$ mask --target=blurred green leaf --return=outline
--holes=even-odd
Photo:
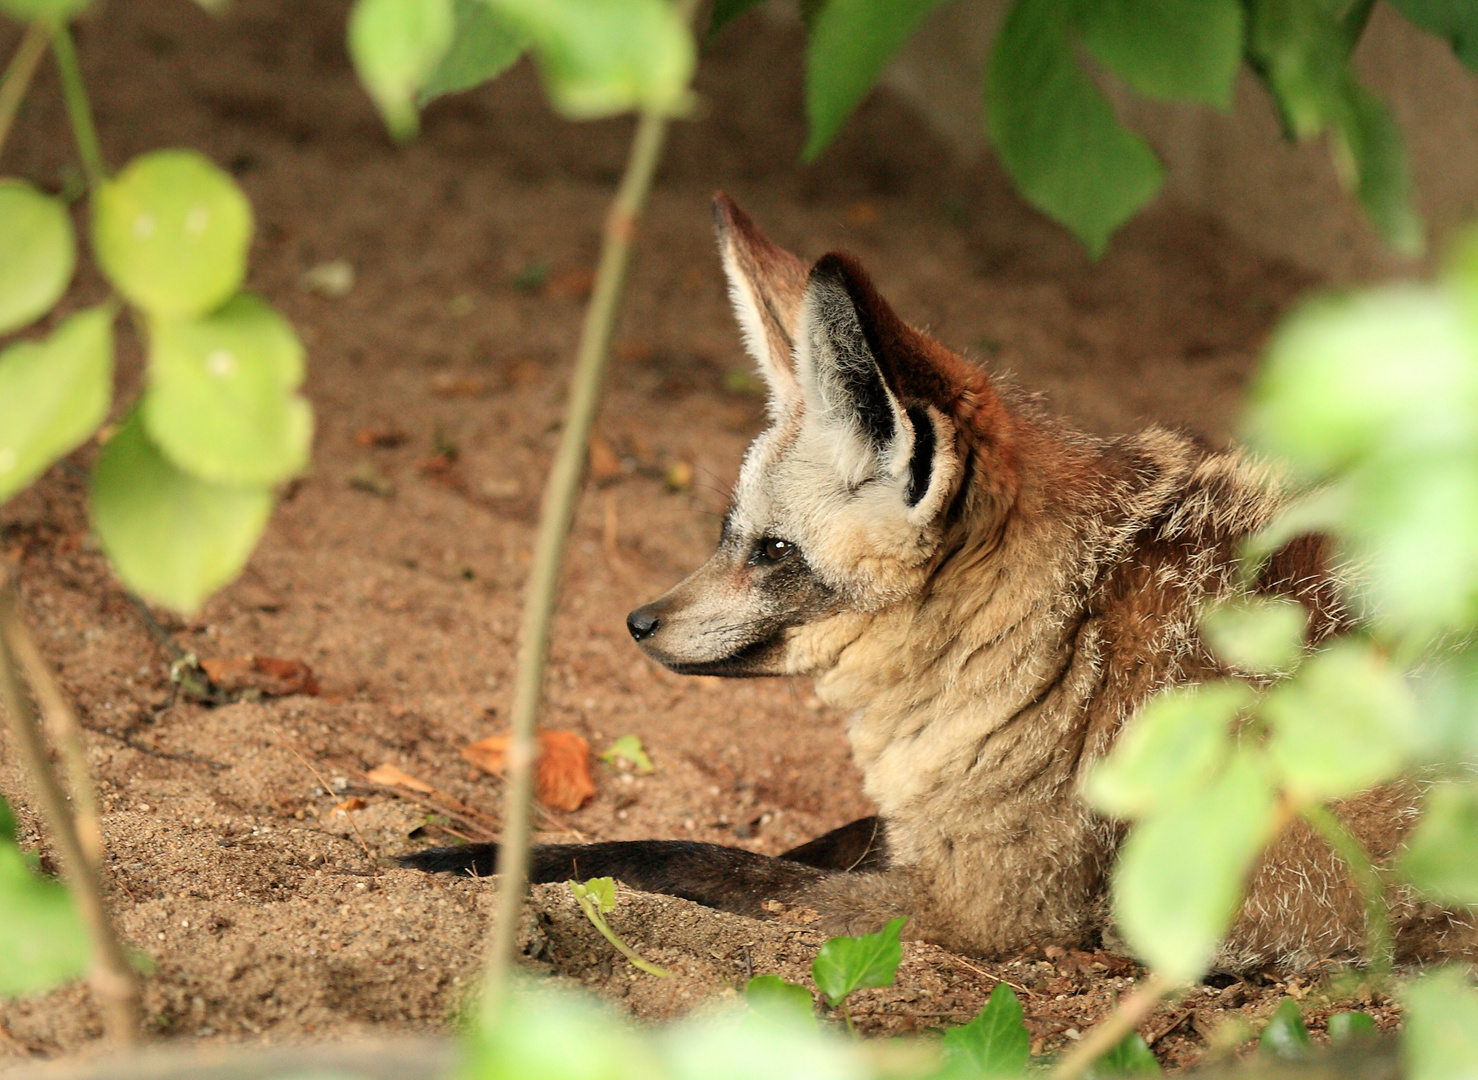
[[[900,917],[890,921],[880,932],[856,937],[835,937],[824,943],[812,965],[813,978],[818,988],[832,1007],[838,1007],[856,989],[891,986],[902,957],[900,935],[907,918]]]
[[[518,27],[534,42],[534,49],[550,100],[557,111],[573,119],[591,119],[635,109],[674,114],[688,108],[688,87],[696,61],[691,33],[668,0],[488,0],[510,25]]]
[[[56,20],[68,20],[84,11],[91,4],[92,0],[0,0],[0,10],[24,22],[30,22],[39,17],[43,17]]]
[[[620,737],[601,755],[601,759],[609,764],[618,759],[627,761],[639,772],[647,774],[653,773],[655,769],[640,740],[636,735],[629,734]]]
[[[1461,904],[1478,904],[1478,783],[1443,783],[1430,788],[1424,800],[1423,813],[1400,860],[1399,868],[1402,875],[1424,893],[1438,900]]]
[[[751,1010],[765,1017],[800,1021],[815,1025],[814,1007],[811,992],[804,986],[789,982],[777,975],[767,974],[753,977],[747,982],[744,992],[745,999]]]
[[[486,0],[454,0],[455,29],[451,45],[419,91],[419,103],[423,106],[436,97],[466,90],[496,78],[516,62],[528,46],[528,38],[506,23]]]
[[[988,130],[1000,160],[1027,201],[1072,231],[1095,257],[1104,253],[1110,235],[1159,192],[1164,169],[1144,141],[1121,124],[1106,99],[1079,67],[1071,37],[1073,6],[1054,0],[1017,0],[993,45],[986,78],[986,109]]]
[[[1393,252],[1410,257],[1420,256],[1426,247],[1425,226],[1415,208],[1415,194],[1404,138],[1400,129],[1379,97],[1350,78],[1341,86],[1342,106],[1334,126],[1335,160],[1345,187],[1355,193],[1364,211]]]
[[[1413,756],[1421,761],[1472,760],[1478,757],[1478,665],[1478,649],[1471,646],[1436,658],[1410,674],[1410,681],[1422,721],[1417,730]]]
[[[1259,674],[1285,673],[1292,670],[1301,656],[1308,619],[1306,608],[1294,601],[1250,596],[1209,609],[1202,618],[1202,632],[1217,657],[1237,671]]]
[[[1281,114],[1288,136],[1301,142],[1322,132],[1339,107],[1342,80],[1347,66],[1347,40],[1342,33],[1332,4],[1317,0],[1248,0],[1247,51],[1249,61],[1266,83]]]
[[[1246,435],[1250,443],[1298,466],[1305,475],[1322,476],[1388,446],[1472,446],[1478,429],[1474,406],[1478,401],[1478,353],[1466,322],[1448,296],[1429,288],[1399,284],[1340,299],[1322,299],[1306,305],[1282,324],[1274,336],[1254,386]]]
[[[1330,1015],[1327,1020],[1327,1030],[1331,1044],[1337,1046],[1375,1036],[1379,1032],[1374,1020],[1368,1013],[1361,1011],[1342,1011]]]
[[[828,0],[819,11],[809,36],[807,51],[806,104],[809,132],[803,155],[804,161],[814,161],[834,138],[841,126],[875,85],[889,61],[912,35],[923,18],[943,0]]]
[[[1179,983],[1201,976],[1236,913],[1248,869],[1267,841],[1274,821],[1275,793],[1260,764],[1247,750],[1238,750],[1220,776],[1173,804],[1162,807],[1134,827],[1123,845],[1112,885],[1115,912],[1125,940],[1154,970]]]
[[[18,342],[0,353],[0,503],[29,484],[60,457],[74,449],[92,435],[106,415],[113,391],[112,308],[104,305],[71,315],[43,342]]]
[[[1097,0],[1080,6],[1083,42],[1098,61],[1115,72],[1135,91],[1154,98],[1202,102],[1226,110],[1230,108],[1235,77],[1243,57],[1243,9],[1239,0]]]
[[[1312,1042],[1302,1016],[1302,1012],[1297,1000],[1285,996],[1263,1030],[1259,1039],[1259,1052],[1264,1055],[1288,1059],[1304,1058],[1312,1049]]]
[[[62,296],[71,282],[75,265],[75,239],[71,219],[63,202],[41,193],[23,181],[0,179],[0,334],[8,333],[32,322],[50,309]]]
[[[246,256],[253,230],[250,204],[231,176],[194,150],[160,150],[136,157],[116,178],[101,185],[94,195],[92,234],[97,259],[111,282],[127,299],[153,316],[195,317],[216,308],[238,290],[246,273]]]
[[[1132,1031],[1091,1065],[1085,1076],[1086,1080],[1107,1080],[1105,1078],[1141,1075],[1158,1075],[1162,1071],[1158,1061],[1143,1038],[1136,1032]]]
[[[91,953],[89,940],[68,890],[60,883],[37,875],[10,835],[0,837],[0,936],[0,999],[43,991],[86,972]],[[0,803],[1,817],[11,820],[9,808]]]
[[[94,465],[91,486],[91,509],[94,528],[109,559],[126,586],[147,599],[185,613],[193,613],[204,600],[235,577],[242,569],[271,515],[273,501],[269,488],[233,487],[206,483],[175,468],[149,441],[137,410],[103,449]]]
[[[468,1040],[465,1063],[457,1075],[468,1080],[650,1080],[666,1076],[650,1040],[602,1006],[594,998],[552,988],[532,992],[532,986],[520,986],[509,995],[500,1011],[483,1010]]]
[[[974,1075],[982,1077],[1014,1077],[1022,1073],[1030,1057],[1030,1035],[1023,1022],[1024,1012],[1013,990],[1002,981],[994,987],[986,1005],[976,1017],[967,1024],[947,1030],[942,1041],[946,1061],[961,1062]]]
[[[1200,685],[1178,687],[1151,698],[1130,721],[1111,755],[1090,773],[1084,793],[1096,808],[1115,817],[1134,818],[1193,796],[1213,779],[1231,753],[1231,721],[1256,700],[1253,689],[1241,681],[1222,680]]]
[[[241,293],[209,316],[194,320],[158,319],[150,320],[149,391],[144,400],[143,418],[150,437],[178,469],[213,483],[262,487],[289,478],[307,466],[313,429],[312,411],[305,399],[292,392],[304,378],[303,348],[289,323],[269,305],[251,294]]]
[[[718,34],[730,23],[740,15],[759,4],[763,0],[715,0],[712,11],[708,33],[710,38]]]
[[[1405,1008],[1405,1029],[1401,1044],[1408,1080],[1472,1080],[1478,1056],[1478,997],[1468,976],[1459,968],[1449,967],[1421,977],[1409,984],[1403,996]]]
[[[1288,136],[1303,142],[1332,128],[1336,168],[1345,187],[1356,194],[1370,219],[1394,251],[1409,255],[1419,254],[1425,245],[1424,228],[1414,208],[1404,140],[1379,98],[1356,82],[1348,60],[1354,43],[1336,5],[1321,0],[1250,0],[1247,52],[1251,67],[1261,75],[1279,108]]]
[[[667,1069],[656,1076],[674,1080],[858,1080],[881,1076],[877,1065],[856,1042],[819,1029],[813,1013],[796,1011],[761,1014],[747,1009],[737,1014],[673,1025],[663,1030],[655,1041]]]
[[[1469,0],[1390,0],[1391,4],[1414,24],[1448,41],[1460,61],[1478,73],[1478,7]]]
[[[16,843],[18,835],[18,824],[12,808],[4,798],[0,796],[0,843]]]
[[[358,76],[377,106],[392,137],[403,142],[416,134],[420,123],[416,101],[452,45],[455,26],[452,0],[357,0],[349,18],[347,38],[349,52]]]
[[[1274,730],[1267,751],[1287,789],[1306,799],[1334,799],[1353,794],[1394,776],[1405,762],[1405,748],[1411,744],[1418,719],[1413,699],[1401,672],[1393,667],[1367,643],[1343,639],[1306,660],[1294,679],[1275,685],[1264,698],[1259,712]]]

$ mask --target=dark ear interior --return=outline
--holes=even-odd
[[[813,347],[819,355],[824,354],[827,360],[817,363],[816,373],[828,400],[835,403],[844,402],[873,451],[881,453],[891,446],[897,433],[893,400],[865,335],[846,278],[846,269],[835,255],[829,255],[820,260],[812,270],[808,287],[813,303]]]
[[[909,482],[906,494],[907,506],[915,507],[927,492],[932,475],[936,448],[936,432],[931,418],[922,406],[910,405],[905,410],[914,430],[914,440],[909,466]]]

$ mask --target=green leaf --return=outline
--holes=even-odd
[[[70,20],[91,5],[92,0],[0,0],[0,10],[24,22],[29,22],[42,17],[54,20]]]
[[[348,22],[348,50],[361,82],[376,104],[392,137],[403,142],[418,132],[419,118],[416,102],[423,87],[429,82],[452,45],[455,28],[452,0],[356,0]]]
[[[1113,753],[1090,773],[1084,791],[1095,807],[1118,818],[1134,818],[1194,795],[1216,776],[1231,752],[1231,721],[1254,702],[1255,694],[1247,684],[1231,679],[1201,685],[1178,687],[1154,697],[1139,710],[1117,742]]]
[[[943,0],[828,0],[819,11],[810,33],[807,51],[806,102],[809,133],[803,157],[806,162],[814,161],[833,139],[841,126],[874,86],[890,60],[912,35],[923,18]]]
[[[607,877],[589,879],[583,883],[576,881],[570,882],[572,891],[578,899],[589,899],[595,906],[598,913],[604,914],[612,910],[616,906],[614,879]]]
[[[1134,827],[1123,845],[1112,885],[1115,912],[1125,940],[1152,968],[1175,982],[1188,982],[1203,973],[1238,909],[1247,872],[1269,838],[1274,820],[1275,793],[1259,762],[1247,750],[1238,751],[1220,776],[1199,791],[1163,808]]]
[[[988,130],[1000,160],[1027,201],[1072,231],[1095,257],[1102,254],[1112,233],[1159,192],[1164,169],[1147,145],[1120,123],[1106,99],[1080,68],[1075,58],[1070,25],[1073,6],[1057,0],[1017,0],[993,46],[986,79],[986,109]]]
[[[102,545],[123,583],[143,597],[185,613],[193,613],[207,597],[233,579],[242,569],[271,515],[273,502],[270,489],[209,484],[177,469],[148,441],[141,418],[136,411],[103,449],[94,466],[91,487],[92,521]]]
[[[1306,1056],[1312,1049],[1312,1041],[1306,1028],[1298,1002],[1290,997],[1285,997],[1264,1028],[1259,1039],[1259,1054],[1287,1059],[1298,1059]]]
[[[434,71],[420,88],[419,103],[423,106],[436,97],[465,90],[496,78],[516,62],[528,45],[527,37],[506,23],[485,0],[454,0],[455,30],[451,45]]]
[[[573,119],[591,119],[635,109],[668,113],[680,112],[689,105],[688,87],[696,61],[692,35],[668,0],[488,0],[510,25],[520,28],[531,39],[549,97],[556,110]]]
[[[1365,642],[1344,639],[1308,659],[1294,679],[1274,686],[1264,698],[1260,712],[1274,730],[1267,751],[1285,786],[1302,799],[1334,799],[1353,794],[1394,776],[1404,764],[1405,750],[1416,739],[1417,715],[1412,695],[1402,675]]]
[[[1478,73],[1478,8],[1468,0],[1390,0],[1391,4],[1414,24],[1448,41],[1459,60],[1472,70]]]
[[[619,737],[601,756],[601,760],[611,764],[618,759],[627,761],[639,772],[647,774],[653,773],[655,769],[638,736],[631,734]]]
[[[11,836],[0,838],[0,998],[35,993],[81,975],[88,967],[91,952],[88,938],[69,892],[62,884],[36,875]],[[7,806],[2,816],[10,817]]]
[[[813,978],[818,988],[832,1007],[838,1007],[855,989],[891,986],[902,957],[900,934],[907,917],[900,917],[891,921],[879,932],[858,937],[838,937],[828,940],[821,948],[812,965]]]
[[[1357,1042],[1378,1035],[1378,1029],[1373,1018],[1369,1014],[1362,1011],[1343,1011],[1329,1015],[1327,1022],[1327,1030],[1331,1044],[1338,1046],[1346,1043]]]
[[[740,15],[759,4],[763,0],[715,0],[711,16],[708,34],[711,39],[722,31],[725,27]]]
[[[1251,66],[1262,77],[1280,111],[1287,134],[1300,142],[1321,133],[1338,110],[1347,66],[1347,42],[1331,5],[1321,0],[1248,0],[1247,52]]]
[[[1401,874],[1423,892],[1436,899],[1459,904],[1478,904],[1478,783],[1446,783],[1433,786],[1425,797],[1422,815],[1398,864]]]
[[[7,843],[13,844],[17,842],[18,834],[18,824],[12,808],[4,798],[0,796],[0,844]]]
[[[1300,659],[1308,620],[1307,611],[1301,604],[1288,600],[1259,597],[1244,597],[1235,602],[1218,605],[1203,614],[1201,626],[1203,635],[1217,657],[1237,671],[1254,674],[1290,673]]]
[[[0,334],[8,333],[34,321],[51,308],[65,292],[72,278],[75,265],[75,238],[71,219],[64,204],[17,180],[0,180]]]
[[[1398,126],[1379,97],[1349,78],[1342,87],[1342,108],[1334,127],[1336,162],[1346,189],[1353,190],[1366,214],[1393,252],[1410,257],[1420,256],[1426,248],[1425,227],[1414,205],[1414,190],[1404,138]]]
[[[1406,1008],[1404,1036],[1401,1042],[1408,1080],[1472,1080],[1478,1056],[1478,995],[1465,973],[1460,968],[1448,967],[1423,977],[1410,984],[1403,995]]]
[[[516,986],[497,1010],[485,1004],[467,1042],[464,1065],[454,1075],[474,1080],[646,1080],[666,1077],[651,1040],[592,998],[553,987]]]
[[[106,416],[113,389],[112,308],[105,304],[70,316],[43,342],[18,341],[0,354],[0,503],[28,485],[60,457],[74,449],[90,437]]]
[[[750,1009],[761,1016],[789,1021],[797,1020],[815,1025],[814,1007],[811,992],[804,986],[789,982],[777,975],[767,974],[753,977],[745,985],[744,996]]]
[[[1115,72],[1137,92],[1154,98],[1202,102],[1226,110],[1231,106],[1234,83],[1243,55],[1243,9],[1239,0],[1095,0],[1080,7],[1083,42],[1098,61]]]
[[[142,413],[150,437],[176,467],[209,482],[253,486],[270,485],[300,472],[308,463],[313,427],[312,411],[307,402],[293,392],[304,376],[303,348],[290,325],[268,303],[242,292],[212,314],[197,320],[153,319],[150,324],[149,387]]]
[[[1132,1031],[1117,1044],[1094,1062],[1085,1075],[1087,1080],[1102,1080],[1109,1077],[1144,1075],[1158,1075],[1162,1071],[1157,1059],[1143,1038],[1136,1032]]]
[[[216,308],[239,289],[246,273],[246,257],[252,234],[251,205],[231,176],[194,150],[160,150],[136,157],[116,178],[101,185],[94,196],[92,241],[99,262],[112,284],[131,302],[155,316],[194,317]]]
[[[989,1077],[1017,1076],[1026,1068],[1030,1054],[1030,1035],[1023,1022],[1024,1013],[1021,1004],[1010,987],[1003,982],[995,986],[986,1005],[976,1017],[965,1025],[948,1030],[944,1035],[943,1046],[946,1061],[957,1061],[967,1066],[974,1075]]]
[[[1250,64],[1273,93],[1289,137],[1302,142],[1332,128],[1336,168],[1345,187],[1356,194],[1370,219],[1394,251],[1409,255],[1419,254],[1425,245],[1424,228],[1412,205],[1412,185],[1402,136],[1377,96],[1357,84],[1348,61],[1353,42],[1334,5],[1322,0],[1250,0],[1247,50]]]

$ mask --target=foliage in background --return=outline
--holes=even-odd
[[[983,81],[984,125],[1003,165],[1026,200],[1071,230],[1094,255],[1101,254],[1113,232],[1156,195],[1164,180],[1163,166],[1144,139],[1121,122],[1084,55],[1132,92],[1152,99],[1195,103],[1230,112],[1237,73],[1244,62],[1270,92],[1290,141],[1304,142],[1327,135],[1337,174],[1392,249],[1417,255],[1424,246],[1424,228],[1412,205],[1412,188],[1402,135],[1379,97],[1356,80],[1350,60],[1373,7],[1373,0],[1014,0],[991,49]],[[808,30],[806,104],[810,133],[804,156],[812,161],[824,150],[922,20],[944,0],[802,0]],[[1461,62],[1478,72],[1478,5],[1437,0],[1389,0],[1410,22],[1449,41]],[[762,0],[716,0],[714,32]]]

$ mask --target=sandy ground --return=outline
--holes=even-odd
[[[21,562],[26,612],[83,718],[103,795],[112,901],[127,940],[154,960],[145,996],[150,1030],[163,1040],[296,1039],[446,1028],[475,977],[491,887],[388,868],[386,857],[457,832],[481,838],[496,828],[500,785],[461,759],[463,745],[501,730],[537,496],[554,442],[601,216],[623,158],[629,121],[573,126],[550,116],[526,64],[493,86],[434,105],[415,144],[393,148],[353,77],[342,47],[345,3],[246,0],[219,22],[182,0],[101,3],[79,40],[110,164],[159,145],[197,146],[237,174],[258,214],[250,283],[293,319],[309,346],[318,432],[311,474],[291,485],[247,573],[188,623],[155,611],[175,645],[207,659],[270,655],[311,664],[323,692],[210,706],[169,696],[169,654],[109,574],[85,526],[83,474],[91,447],[0,510],[0,550]],[[708,48],[700,81],[705,108],[676,131],[643,230],[599,429],[618,466],[586,492],[575,528],[549,675],[546,725],[583,734],[598,751],[623,734],[640,736],[657,766],[650,777],[595,763],[596,798],[581,811],[541,819],[548,838],[690,837],[775,852],[868,812],[838,718],[802,682],[684,679],[655,668],[628,641],[622,619],[705,558],[744,446],[762,424],[712,249],[707,199],[723,186],[779,240],[809,257],[842,245],[860,254],[904,315],[982,362],[1009,372],[1087,428],[1108,433],[1158,419],[1226,440],[1254,357],[1272,321],[1311,281],[1236,244],[1207,221],[1162,204],[1127,229],[1097,265],[1015,198],[992,168],[958,166],[900,104],[872,99],[818,166],[801,168],[799,34],[750,16]],[[539,889],[522,939],[530,963],[586,984],[648,1019],[682,1014],[766,970],[803,980],[820,938],[803,926],[754,922],[626,892],[612,924],[682,977],[659,984],[627,967],[579,917],[562,886]],[[1029,955],[993,965],[911,945],[896,988],[863,993],[856,1012],[867,1031],[937,1028],[969,1018],[1001,975],[1021,991],[1038,1052],[1058,1049],[1106,1010],[1136,969],[1107,954]],[[1268,976],[1201,990],[1144,1025],[1167,1065],[1198,1061],[1222,1021],[1265,1016],[1285,993],[1321,1000],[1311,977]],[[85,1050],[101,1029],[86,990],[74,987],[0,1006],[0,1061]],[[73,159],[59,96],[45,72],[6,149],[3,170],[57,190]],[[460,819],[366,781],[366,771],[389,761],[471,808]],[[46,844],[10,752],[0,757],[0,790],[18,805],[28,842]],[[356,283],[340,298],[305,289],[303,273],[329,259],[349,262]],[[120,402],[138,386],[138,348],[123,348]],[[84,271],[69,303],[96,301],[104,287]]]

